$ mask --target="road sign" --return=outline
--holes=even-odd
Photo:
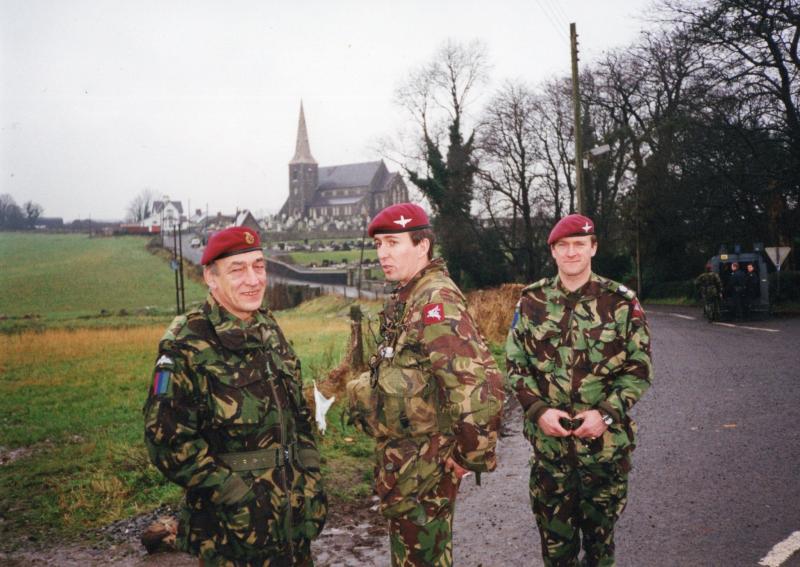
[[[779,272],[780,268],[783,262],[791,251],[791,248],[787,246],[781,246],[777,247],[765,247],[765,251],[770,259],[776,267]]]

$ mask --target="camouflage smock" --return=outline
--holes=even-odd
[[[405,285],[395,290],[381,314],[382,344],[371,362],[372,374],[367,373],[348,385],[352,414],[367,432],[376,438],[376,490],[381,500],[381,511],[388,517],[411,513],[419,507],[419,497],[434,488],[442,478],[444,461],[450,456],[463,467],[476,472],[491,471],[496,467],[495,449],[502,411],[502,376],[472,317],[468,312],[465,298],[449,276],[441,259],[435,259]]]
[[[599,462],[618,462],[627,468],[629,454],[635,445],[636,426],[629,416],[629,410],[648,388],[652,378],[649,331],[644,313],[634,293],[620,284],[592,274],[589,281],[579,290],[571,293],[561,285],[558,277],[542,280],[523,289],[506,343],[508,378],[526,414],[524,432],[534,447],[534,459],[546,462],[561,462],[566,458],[575,465],[587,465]],[[591,409],[601,409],[610,414],[615,422],[596,440],[547,436],[534,424],[547,408],[561,409],[572,415]]]
[[[145,406],[145,440],[152,462],[170,480],[186,488],[185,505],[180,517],[178,544],[181,549],[205,558],[223,557],[256,563],[272,556],[294,556],[322,530],[328,506],[321,482],[319,456],[312,431],[311,416],[302,393],[300,364],[269,310],[259,309],[247,323],[226,312],[210,295],[201,308],[176,318],[160,342],[153,386]]]

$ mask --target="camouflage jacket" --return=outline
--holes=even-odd
[[[153,463],[169,479],[186,489],[185,505],[180,518],[178,541],[180,548],[201,556],[254,560],[278,553],[292,553],[297,545],[304,545],[321,531],[326,516],[326,498],[321,484],[319,456],[312,431],[311,415],[302,394],[300,364],[269,310],[258,310],[249,322],[242,322],[224,309],[210,296],[201,308],[176,318],[160,341],[152,386],[144,408],[146,445]]]
[[[442,259],[435,259],[405,285],[396,289],[381,314],[382,345],[371,361],[372,373],[350,384],[351,403],[363,393],[372,416],[368,432],[377,437],[376,489],[382,500],[382,511],[388,516],[405,512],[415,506],[415,498],[436,485],[441,478],[444,461],[451,456],[463,467],[477,472],[494,470],[496,466],[495,448],[502,411],[502,376],[467,308],[465,298],[449,277]]]
[[[506,343],[508,379],[526,413],[525,434],[533,446],[535,459],[553,462],[566,458],[577,464],[626,460],[635,445],[636,426],[627,413],[650,385],[652,377],[649,331],[644,313],[633,292],[619,284],[592,274],[589,282],[576,292],[568,292],[560,283],[558,277],[543,280],[524,288]],[[561,409],[573,415],[589,409],[601,409],[612,415],[615,420],[602,437],[590,441],[571,436],[563,438],[547,436],[534,424],[547,408]]]
[[[707,272],[702,274],[695,279],[695,285],[704,299],[719,296],[722,292],[723,288],[721,280],[718,274],[713,272]]]

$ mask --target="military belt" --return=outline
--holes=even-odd
[[[225,462],[228,467],[237,472],[281,467],[292,461],[296,461],[304,468],[320,468],[320,458],[317,450],[308,448],[296,449],[294,444],[278,448],[221,454],[217,456]]]

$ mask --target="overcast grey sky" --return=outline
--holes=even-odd
[[[288,195],[288,162],[293,155],[300,99],[304,101],[312,153],[321,166],[374,160],[376,141],[397,131],[405,117],[393,103],[393,92],[409,70],[428,61],[444,40],[482,40],[488,48],[493,86],[517,78],[533,84],[556,74],[569,74],[568,22],[577,22],[583,63],[608,49],[629,44],[638,36],[648,3],[643,0],[499,0],[495,2],[459,0],[184,1],[146,0],[0,0],[0,193],[10,193],[19,204],[31,199],[44,207],[46,217],[122,219],[129,201],[144,188],[213,212],[244,208],[275,213]]]

